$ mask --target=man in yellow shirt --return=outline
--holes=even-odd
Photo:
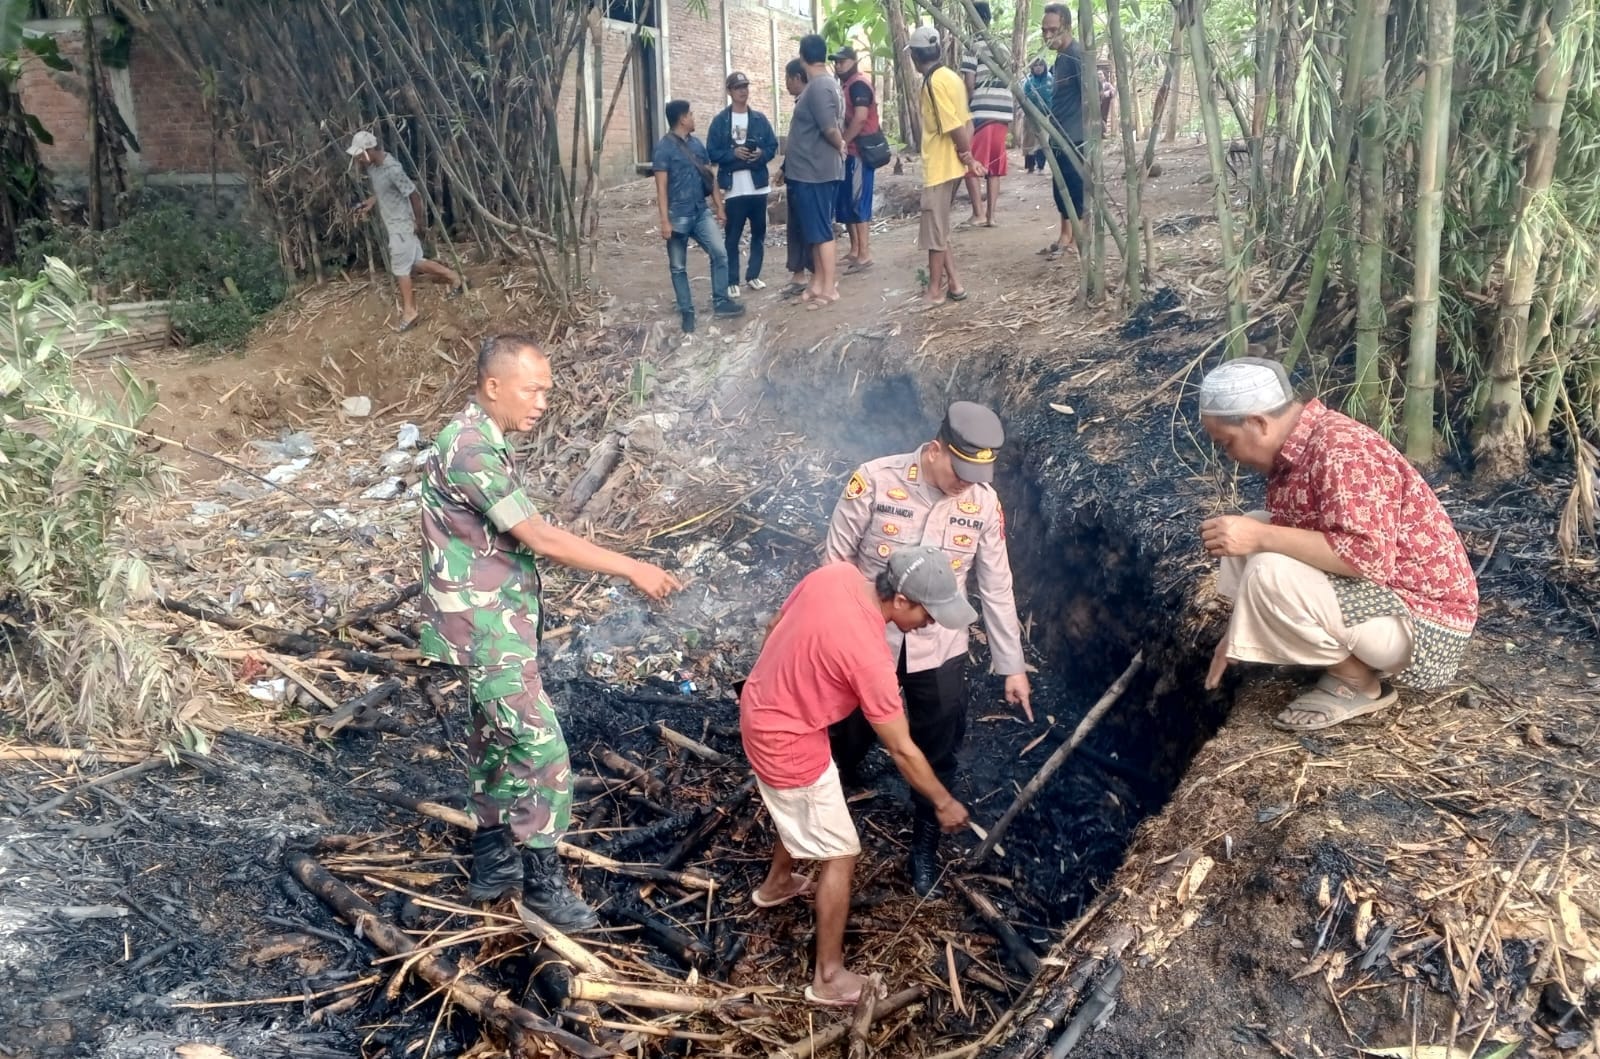
[[[943,65],[939,34],[934,26],[920,26],[912,32],[908,49],[923,80],[920,96],[923,131],[922,146],[924,181],[921,203],[920,242],[928,254],[928,286],[924,302],[924,309],[966,299],[968,295],[957,277],[950,251],[950,214],[956,187],[968,172],[982,178],[987,173],[971,154],[973,127],[964,80],[957,74]]]

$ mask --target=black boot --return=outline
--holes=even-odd
[[[574,931],[590,929],[599,925],[599,920],[593,909],[580,898],[568,885],[556,850],[552,848],[523,850],[526,879],[524,886],[524,902],[527,907],[561,931]]]
[[[936,819],[925,819],[919,815],[915,819],[908,866],[908,871],[914,891],[920,896],[925,897],[932,895],[939,877],[938,850],[941,834],[941,829]]]
[[[523,865],[506,826],[502,825],[477,830],[472,837],[472,861],[469,876],[469,897],[475,901],[487,901],[515,895],[522,889],[524,880]]]

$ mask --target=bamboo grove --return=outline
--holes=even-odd
[[[1594,448],[1582,436],[1595,429],[1600,398],[1600,164],[1600,74],[1596,62],[1596,0],[1181,0],[1155,13],[1120,0],[1072,5],[1084,51],[1111,69],[1122,119],[1103,143],[1091,121],[1081,163],[1093,185],[1081,290],[1089,299],[1115,294],[1130,306],[1142,296],[1141,278],[1157,283],[1140,195],[1148,193],[1157,138],[1181,76],[1192,79],[1211,172],[1226,281],[1228,354],[1242,354],[1248,340],[1277,345],[1286,362],[1309,372],[1319,390],[1402,442],[1412,459],[1428,465],[1446,448],[1472,456],[1476,474],[1493,482],[1515,477],[1556,438],[1578,464],[1574,511],[1593,512]],[[931,19],[970,43],[975,17],[952,17],[938,0],[909,0]],[[1020,0],[1012,17],[1037,24],[1042,2]],[[1120,183],[1104,179],[1116,160],[1124,172]],[[1106,235],[1124,259],[1107,263]],[[1151,79],[1152,59],[1164,51],[1163,72]]]

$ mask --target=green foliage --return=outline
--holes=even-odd
[[[140,448],[138,428],[156,404],[156,393],[120,364],[113,364],[109,379],[88,387],[75,377],[75,357],[61,342],[68,331],[114,332],[75,271],[52,257],[35,278],[0,280],[0,508],[8,512],[0,538],[0,650],[7,658],[0,675],[0,703],[30,731],[70,741],[123,732],[152,731],[168,724],[176,691],[163,650],[152,636],[123,618],[127,604],[151,594],[151,571],[118,542],[117,504],[126,497],[152,493],[160,479],[160,466]]]
[[[186,343],[231,347],[243,343],[256,319],[279,303],[287,293],[276,249],[251,228],[198,218],[182,203],[147,193],[128,210],[125,222],[104,232],[40,222],[25,226],[19,237],[20,273],[34,275],[49,257],[60,258],[121,298],[172,298],[176,303],[172,316],[175,329]]]

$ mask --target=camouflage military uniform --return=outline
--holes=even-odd
[[[537,660],[540,631],[540,579],[535,556],[508,531],[538,512],[521,487],[513,452],[500,429],[475,401],[441,430],[427,464],[422,490],[423,586],[420,648],[426,658],[463,668],[473,715],[473,732],[468,744],[468,777],[480,828],[507,824],[518,846],[551,848],[570,823],[571,786],[568,750],[557,719],[542,687]]]

